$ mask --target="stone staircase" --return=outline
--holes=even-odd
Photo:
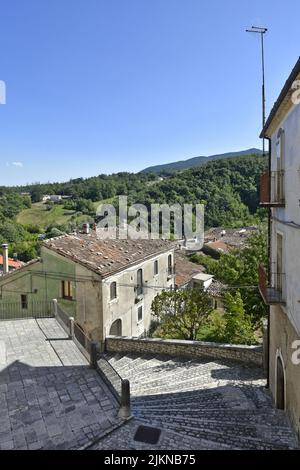
[[[204,358],[203,359],[177,358],[168,356],[128,354],[106,354],[106,358],[122,377],[130,380],[132,412],[134,416],[140,423],[162,429],[166,431],[182,435],[184,439],[189,438],[194,442],[198,441],[201,448],[214,449],[289,449],[298,448],[295,436],[284,413],[273,408],[272,401],[266,389],[262,370],[254,366],[227,361]]]

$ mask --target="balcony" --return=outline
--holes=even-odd
[[[285,302],[284,288],[285,284],[285,274],[281,273],[271,273],[271,279],[269,282],[268,275],[263,266],[259,266],[259,287],[260,293],[266,305],[276,305],[280,304],[284,306]]]
[[[261,176],[260,185],[260,205],[264,207],[285,207],[284,174],[284,170],[277,171],[267,172]]]

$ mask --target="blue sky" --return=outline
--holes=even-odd
[[[260,61],[259,38],[245,33],[245,28],[253,24],[266,25],[269,29],[266,44],[267,112],[270,108],[300,54],[299,41],[300,2],[296,0],[277,1],[263,0],[137,0],[2,0],[0,4],[0,79],[5,81],[7,89],[7,104],[0,106],[0,184],[21,184],[29,182],[61,181],[76,177],[123,171],[138,171],[147,166],[196,156],[227,152],[260,145]]]

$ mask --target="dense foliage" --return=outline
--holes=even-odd
[[[158,328],[155,335],[166,338],[175,338],[189,340],[196,340],[201,329],[208,321],[209,316],[212,311],[212,304],[210,296],[202,289],[195,289],[178,290],[168,291],[164,291],[156,296],[153,301],[151,307],[154,315],[159,324]]]
[[[97,203],[104,200],[117,206],[118,202],[117,195],[128,195],[128,204],[137,203],[145,204],[149,210],[152,203],[166,204],[183,203],[194,204],[201,203],[205,204],[205,222],[206,228],[213,226],[233,227],[260,222],[265,216],[264,210],[258,208],[258,196],[259,178],[266,164],[262,156],[245,156],[237,158],[229,158],[210,162],[202,166],[179,172],[169,177],[160,178],[157,174],[145,173],[134,174],[128,173],[120,173],[89,178],[77,178],[64,183],[33,184],[28,186],[10,187],[0,187],[0,241],[8,241],[11,245],[9,250],[18,251],[20,258],[26,260],[38,254],[38,233],[45,230],[48,237],[58,233],[77,229],[84,219],[90,222],[94,221]],[[40,228],[37,214],[33,220],[29,219],[22,226],[16,222],[16,215],[34,203],[40,201],[44,194],[58,194],[70,197],[63,200],[60,211],[57,204],[48,201],[43,208],[49,212],[49,221]],[[69,216],[67,224],[63,218],[64,213]]]
[[[264,303],[258,290],[258,268],[260,264],[267,266],[267,236],[265,227],[262,226],[260,230],[249,237],[247,246],[242,249],[236,249],[229,253],[223,253],[218,261],[202,254],[196,254],[191,256],[191,260],[205,266],[208,272],[212,274],[230,288],[230,293],[235,294],[239,293],[245,307],[245,313],[250,319],[254,329],[259,327],[263,318],[266,316],[267,311]]]

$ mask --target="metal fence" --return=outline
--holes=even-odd
[[[28,319],[33,318],[48,318],[54,316],[54,312],[53,305],[52,301],[38,300],[33,301],[15,302],[0,302],[0,320]]]

